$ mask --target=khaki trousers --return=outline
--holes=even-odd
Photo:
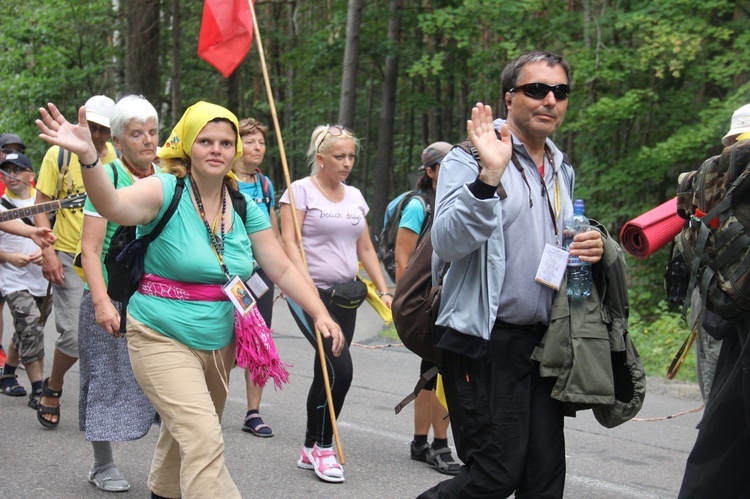
[[[235,342],[217,351],[202,351],[194,350],[153,330],[129,315],[127,321],[127,334],[131,365],[137,381],[163,420],[149,475],[148,486],[153,493],[170,498],[240,498],[240,494],[225,465],[221,418],[225,404],[230,371],[235,361]]]

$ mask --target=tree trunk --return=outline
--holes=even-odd
[[[147,98],[154,106],[158,107],[160,92],[159,42],[160,34],[160,2],[156,0],[129,0],[124,3],[126,9],[127,21],[125,88],[127,93],[140,94]]]
[[[390,53],[386,56],[383,88],[382,109],[380,129],[378,140],[375,175],[375,186],[388,186],[393,155],[393,134],[399,59],[398,53],[401,29],[401,0],[392,0],[390,6],[391,15],[388,27],[388,44]],[[376,189],[373,206],[372,233],[377,235],[382,227],[383,216],[388,202],[388,188],[383,189]]]
[[[171,0],[172,30],[171,61],[172,66],[171,69],[171,115],[172,123],[177,124],[182,113],[181,95],[180,90],[181,85],[180,68],[180,11],[179,0]]]
[[[348,0],[346,39],[342,76],[338,123],[349,128],[354,128],[356,93],[356,85],[358,68],[361,15],[363,0]]]

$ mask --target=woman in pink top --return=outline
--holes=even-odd
[[[346,340],[343,352],[339,357],[332,356],[330,340],[323,340],[335,414],[339,415],[352,379],[352,361],[349,350],[354,331],[358,304],[364,299],[364,294],[341,303],[339,296],[350,294],[354,287],[367,294],[364,285],[356,281],[359,260],[377,288],[382,301],[390,307],[392,296],[389,292],[371,239],[366,217],[369,209],[360,191],[344,183],[351,172],[354,165],[359,143],[352,131],[339,125],[318,127],[313,131],[307,155],[311,170],[311,175],[295,182],[291,186],[298,221],[301,229],[307,267],[303,264],[296,238],[290,197],[288,190],[280,199],[283,238],[286,252],[319,293],[332,317],[338,322]],[[307,422],[306,437],[298,464],[302,469],[313,469],[319,478],[328,482],[344,482],[343,470],[332,448],[333,433],[327,403],[320,357],[316,352],[313,381],[307,398]],[[293,315],[304,335],[313,346],[317,346],[312,319],[288,299]]]

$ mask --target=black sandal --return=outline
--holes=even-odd
[[[36,411],[38,408],[42,395],[42,389],[40,388],[31,393],[29,396],[29,400],[27,404],[29,407]]]
[[[60,419],[60,409],[59,405],[56,407],[51,407],[43,405],[40,398],[37,409],[37,417],[40,424],[47,428],[55,428],[59,425]],[[42,391],[42,396],[50,398],[60,398],[62,394],[62,389],[58,390],[50,390],[48,386],[49,377],[43,380]],[[45,415],[50,415],[57,416],[57,421],[53,422],[48,420],[43,417]]]

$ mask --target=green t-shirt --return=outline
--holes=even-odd
[[[113,170],[113,165],[117,172],[117,180],[116,189],[122,188],[133,184],[133,177],[118,158],[110,163],[106,164],[104,168],[106,173],[114,185],[115,182]],[[100,258],[105,286],[108,282],[108,273],[104,262],[110,243],[112,237],[118,226],[116,223],[109,221],[107,223],[105,238],[102,244],[102,249]],[[87,198],[84,205],[83,211],[85,215],[100,217],[89,198]],[[87,282],[84,289],[89,289]],[[80,242],[79,244],[78,253],[80,253]]]
[[[176,211],[159,236],[149,245],[144,264],[145,272],[180,282],[211,284],[223,284],[227,282],[210,242],[204,223],[194,209],[190,194],[190,181],[186,179],[184,190]],[[234,307],[230,301],[183,301],[143,295],[137,292],[131,298],[128,309],[134,318],[151,328],[196,350],[217,350],[227,345],[233,340],[234,328]],[[224,260],[231,276],[236,275],[246,281],[251,275],[253,268],[252,246],[247,234],[271,228],[269,218],[245,195],[247,208],[246,221],[243,228],[242,218],[234,211],[232,230],[225,235]],[[168,174],[157,174],[163,185],[164,202],[155,220],[148,224],[137,228],[137,236],[150,232],[162,217],[174,195],[176,177]],[[227,197],[227,210],[232,208]]]

